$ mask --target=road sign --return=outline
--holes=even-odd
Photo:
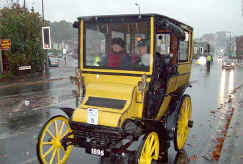
[[[27,70],[31,69],[31,66],[23,66],[19,67],[19,70]]]
[[[5,50],[6,50],[10,49],[11,45],[11,40],[7,39],[3,40],[1,40],[0,45],[0,49]]]

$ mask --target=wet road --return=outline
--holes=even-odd
[[[38,82],[33,82],[26,87],[24,82],[18,85],[0,89],[0,164],[38,164],[35,148],[39,132],[44,123],[53,115],[58,113],[57,107],[62,106],[75,107],[75,99],[72,93],[72,89],[75,89],[68,78],[70,74],[74,74],[74,68],[75,64],[73,62],[62,68],[51,68],[50,73],[53,80]],[[231,71],[221,71],[221,64],[215,63],[211,67],[211,72],[207,73],[200,65],[193,64],[192,70],[191,81],[193,81],[192,87],[187,90],[192,99],[192,118],[194,121],[194,126],[190,131],[189,137],[186,145],[184,154],[180,154],[179,158],[176,159],[176,152],[173,151],[173,143],[169,152],[169,163],[181,163],[182,161],[190,163],[211,163],[219,155],[217,150],[227,128],[227,117],[231,114],[234,107],[234,101],[238,100],[232,93],[232,103],[229,99],[229,96],[232,91],[243,82],[243,77],[241,76],[243,72],[243,67],[236,67],[236,69]],[[70,157],[67,163],[78,163],[95,164],[100,162],[98,157],[85,154],[83,149],[74,148]],[[30,102],[29,106],[25,105],[26,100]]]

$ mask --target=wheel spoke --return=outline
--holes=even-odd
[[[54,148],[53,144],[51,148],[48,148],[50,149],[46,152],[45,153],[43,156],[44,159],[53,149]]]
[[[66,136],[69,132],[68,129],[63,133],[63,136],[62,134],[61,139]]]
[[[50,145],[54,143],[52,142],[44,142],[41,144],[46,145]]]
[[[59,133],[56,120],[54,121],[55,129],[55,133],[58,138],[59,134]]]
[[[155,146],[153,146],[150,151],[149,154],[150,157],[152,157],[152,155],[155,150]]]
[[[155,137],[151,136],[148,143],[147,151],[150,151],[151,148],[154,140],[154,138]]]
[[[47,133],[54,139],[56,138],[49,129],[47,129]]]
[[[60,128],[60,133],[59,131],[61,137],[62,133],[65,123],[63,120]]]
[[[57,164],[60,164],[61,163],[60,158],[60,148],[57,148]]]
[[[56,147],[52,154],[51,158],[49,162],[49,164],[52,164],[56,154],[57,149]]]

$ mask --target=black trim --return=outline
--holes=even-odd
[[[70,125],[72,128],[72,130],[79,130],[84,129],[88,130],[92,131],[90,130],[95,130],[95,132],[105,133],[109,133],[121,135],[124,135],[124,131],[120,128],[109,127],[107,126],[97,125],[93,125],[91,124],[78,122],[74,121],[70,121]]]
[[[103,149],[106,151],[112,145],[110,144],[115,144],[120,142],[120,141],[126,137],[122,129],[120,128],[116,128],[98,125],[93,125],[85,123],[70,121],[70,125],[74,135],[74,141],[75,141],[74,145],[78,145],[81,147],[87,148],[86,149],[86,151],[91,149],[89,148],[93,147]],[[87,141],[86,138],[89,138],[90,140],[91,141]]]
[[[113,99],[109,98],[93,97],[88,97],[88,99],[85,104],[85,105],[94,106],[101,107],[110,108],[119,109],[123,109],[124,105],[125,107],[126,101],[126,100]]]
[[[145,14],[128,14],[112,15],[104,15],[88,16],[78,17],[78,20],[84,19],[86,21],[93,21],[97,19],[98,18],[100,18],[99,22],[100,21],[102,20],[100,19],[106,19],[119,18],[119,17],[124,19],[125,18],[129,18],[129,17],[136,20],[141,19],[139,20],[143,19],[147,19],[151,17],[152,16],[153,16],[157,19],[162,18],[167,19],[172,22],[178,25],[183,25],[187,27],[188,29],[193,30],[193,28],[192,27],[181,22],[172,18],[162,15],[154,13],[147,13]]]
[[[139,74],[125,73],[121,73],[109,72],[105,72],[91,71],[82,71],[83,75],[84,73],[89,74],[98,74],[107,75],[111,75],[126,76],[135,76],[140,77],[144,74]],[[147,77],[151,77],[151,75],[147,75]]]
[[[66,113],[64,114],[67,114],[69,118],[71,118],[74,111],[74,109],[72,108],[59,108],[64,112]]]
[[[150,70],[150,66],[123,66],[117,67],[101,66],[90,66],[84,65],[84,68],[87,69],[100,69],[115,70],[130,71],[134,71],[145,72],[149,72]],[[86,56],[85,54],[84,57]]]

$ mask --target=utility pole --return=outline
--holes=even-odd
[[[0,48],[0,73],[4,72],[3,71],[3,64],[1,52],[2,52]]]
[[[42,11],[43,23],[43,27],[45,23],[44,18],[44,4],[43,0],[42,1]]]
[[[48,69],[48,61],[47,50],[44,50],[44,55],[43,53],[44,57],[44,61],[43,70],[43,74],[47,73]],[[43,24],[43,28],[45,26],[44,11],[44,4],[43,0],[42,1],[42,10]]]
[[[243,0],[242,0],[241,8],[242,14],[242,18],[243,16]]]

